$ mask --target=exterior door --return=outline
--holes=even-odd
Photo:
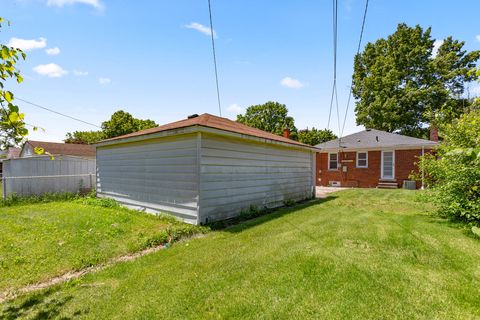
[[[394,169],[395,161],[395,155],[394,151],[382,151],[381,166],[381,178],[384,179],[394,179],[395,175]]]

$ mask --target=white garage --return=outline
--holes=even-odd
[[[251,205],[270,208],[281,206],[288,200],[299,201],[314,197],[315,179],[315,148],[223,118],[207,114],[195,115],[183,120],[104,141],[96,145],[97,169],[97,196],[112,198],[127,206],[155,213],[163,212],[172,214],[191,224],[201,224],[230,218],[239,215],[242,210],[248,210]]]

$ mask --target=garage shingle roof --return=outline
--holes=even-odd
[[[222,130],[270,140],[306,147],[312,148],[311,146],[280,136],[261,130],[237,122],[226,118],[216,116],[206,113],[195,117],[182,120],[163,125],[157,127],[144,130],[125,135],[120,136],[102,141],[103,142],[119,140],[134,137],[142,136],[161,132],[171,130],[195,126],[200,126]]]
[[[434,141],[416,138],[398,134],[372,129],[368,129],[344,137],[316,145],[317,148],[326,149],[336,149],[340,148],[345,149],[357,149],[399,147],[406,146],[431,147],[435,147],[438,143]]]
[[[85,157],[95,157],[96,150],[93,146],[84,144],[59,143],[29,140],[25,143],[30,145],[34,148],[43,148],[47,152],[53,155],[65,155]]]

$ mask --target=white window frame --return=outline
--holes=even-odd
[[[390,179],[394,180],[395,178],[395,150],[382,150],[381,153],[381,179]],[[393,177],[385,177],[384,174],[384,153],[387,152],[392,152],[392,173]]]
[[[337,153],[333,152],[332,153],[328,153],[328,170],[333,171],[337,171],[339,166],[338,163],[339,165],[339,155],[337,151]],[[336,161],[337,165],[336,168],[331,168],[330,166],[331,160],[330,158],[332,154],[335,154],[337,158]]]
[[[357,151],[356,156],[356,167],[359,168],[368,168],[368,151]],[[363,166],[359,165],[359,156],[357,156],[361,153],[365,153],[366,154],[366,158],[361,160],[365,160],[366,162],[367,163]]]

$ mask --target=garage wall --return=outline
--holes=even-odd
[[[191,134],[132,143],[119,144],[112,146],[102,146],[97,148],[97,192],[100,197],[109,197],[131,207],[142,209],[148,212],[169,212],[190,223],[197,223],[198,187],[197,134]]]
[[[220,220],[238,215],[241,210],[248,210],[251,204],[261,207],[273,207],[282,206],[285,200],[302,200],[312,197],[314,181],[312,176],[314,163],[314,156],[310,151],[277,146],[268,143],[256,143],[240,139],[217,136],[202,133],[200,155],[200,222]]]

